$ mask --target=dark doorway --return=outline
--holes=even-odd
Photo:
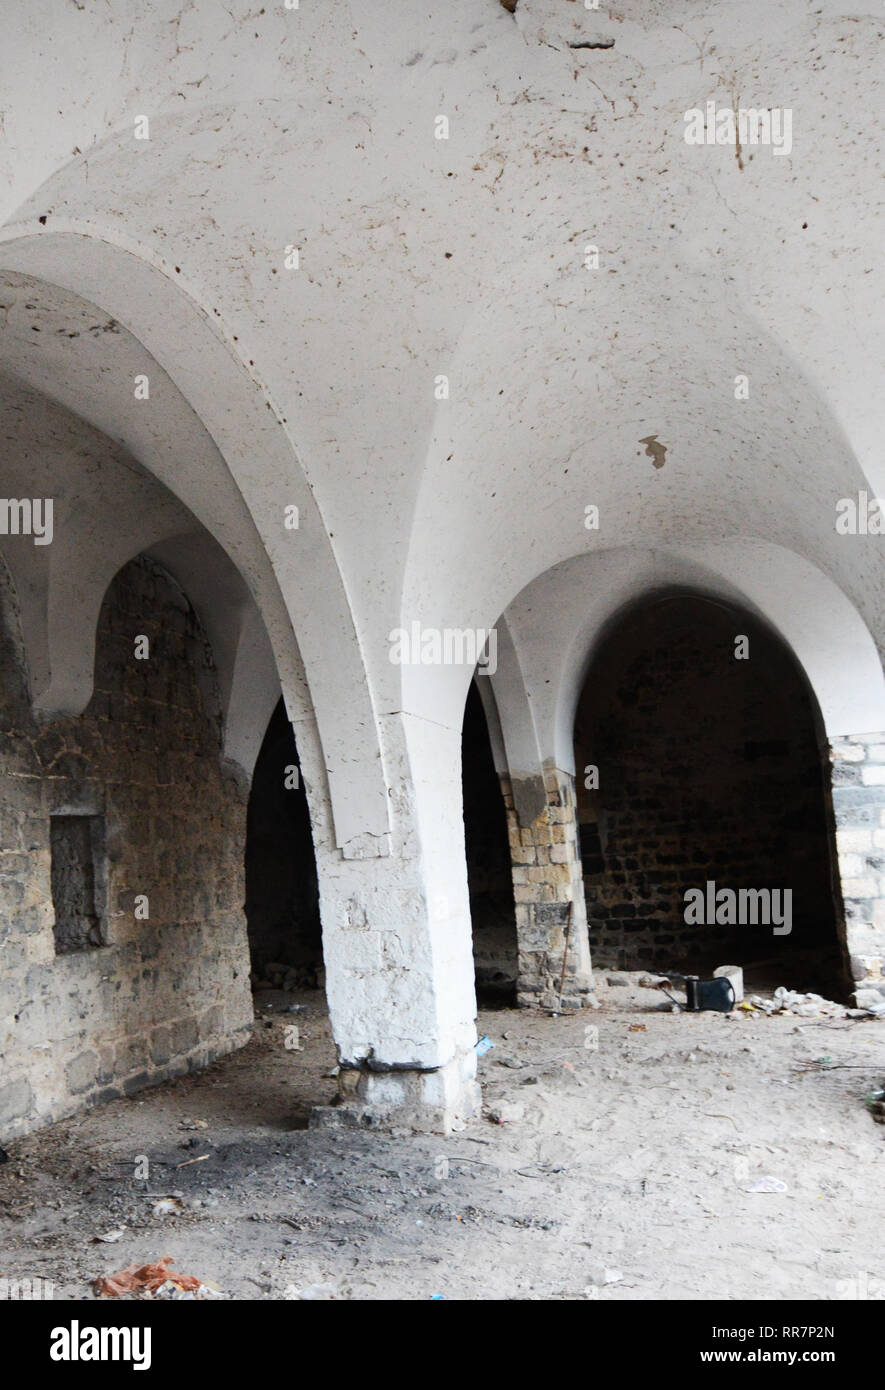
[[[256,764],[248,806],[245,866],[246,888],[246,913],[254,984],[290,989],[322,986],[322,949],[317,876],[308,808],[293,731],[281,698],[270,720]]]
[[[593,659],[578,706],[575,731],[579,822],[593,963],[604,968],[677,970],[702,974],[721,964],[742,965],[757,989],[768,982],[837,996],[846,988],[832,866],[831,810],[823,760],[820,715],[803,672],[785,645],[761,624],[720,602],[683,594],[658,597],[628,611],[605,634]],[[737,659],[741,636],[747,638],[748,659]]]
[[[485,714],[476,683],[472,681],[467,698],[462,733],[462,782],[466,856],[472,925],[476,991],[479,1001],[486,1003],[515,1003],[518,967],[516,925],[507,820],[500,782],[495,767]]]

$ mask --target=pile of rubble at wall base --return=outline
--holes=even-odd
[[[738,1010],[748,1012],[761,1012],[767,1015],[782,1014],[791,1014],[801,1017],[861,1018],[885,1017],[885,981],[880,989],[874,985],[855,990],[856,1007],[850,1008],[826,999],[812,992],[800,993],[778,986],[770,1000],[757,995],[748,996],[737,1006]]]

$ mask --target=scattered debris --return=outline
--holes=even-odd
[[[730,978],[726,976],[722,976],[708,980],[689,976],[684,978],[684,985],[686,992],[686,1009],[691,1012],[710,1011],[731,1013],[736,1003],[734,987]]]
[[[643,976],[639,982],[642,987],[659,989],[672,1002],[672,1012],[680,1012],[684,1009],[690,1012],[712,1011],[730,1014],[734,1010],[737,998],[734,972],[740,977],[741,973],[738,967],[720,967],[712,979],[704,979],[696,975],[684,975],[675,971],[664,977]],[[669,993],[674,980],[680,982],[685,992],[685,1000],[682,1004]],[[742,990],[742,976],[738,981]]]
[[[183,1204],[181,1199],[176,1197],[163,1197],[155,1203],[152,1209],[152,1215],[156,1217],[173,1214],[181,1210]]]
[[[358,1297],[462,1296],[465,1270],[491,1296],[536,1297],[560,1286],[562,1245],[539,1232],[552,1217],[586,1213],[591,1247],[573,1251],[571,1297],[585,1285],[600,1300],[631,1297],[641,1269],[683,1294],[752,1297],[758,1260],[780,1268],[783,1234],[775,1220],[802,1198],[805,1218],[791,1234],[795,1259],[783,1288],[826,1298],[842,1275],[843,1226],[865,1199],[885,1133],[885,1084],[875,1022],[838,1021],[849,1039],[817,1031],[835,1020],[748,1012],[728,1027],[724,1016],[701,1012],[673,1020],[653,1011],[664,996],[635,989],[640,972],[628,972],[629,986],[607,989],[605,971],[597,971],[602,1020],[585,1015],[554,1024],[531,1012],[483,1012],[480,1021],[496,1028],[495,1058],[483,1068],[490,1087],[483,1119],[445,1140],[379,1135],[381,1147],[347,1135],[330,1140],[294,1129],[258,1136],[252,1119],[257,1063],[284,1078],[279,1115],[297,1114],[281,1049],[236,1055],[216,1072],[220,1082],[237,1082],[214,1115],[196,1081],[188,1077],[146,1101],[141,1115],[123,1102],[74,1122],[16,1141],[0,1179],[5,1260],[12,1252],[25,1274],[39,1272],[49,1252],[64,1275],[64,1297],[92,1296],[92,1280],[166,1248],[187,1275],[199,1269],[225,1292],[181,1288],[171,1266],[154,1290],[128,1291],[123,1301],[277,1297],[291,1280],[297,1300],[343,1301],[350,1278],[359,1280]],[[721,1226],[708,1218],[718,1194],[790,1196],[790,1202],[746,1204],[755,1228],[732,1231],[731,1258],[721,1265]],[[150,1113],[159,1138],[150,1180],[134,1186],[128,1176]],[[188,1158],[213,1150],[213,1169],[190,1175],[174,1171],[181,1140],[197,1137]],[[463,1251],[464,1265],[452,1270],[447,1233],[484,1236]],[[775,1166],[790,1174],[787,1189],[744,1191]],[[806,1079],[804,1073],[867,1062],[857,1078]],[[120,1228],[125,1249],[102,1256],[93,1245]],[[585,1048],[585,1023],[607,1021],[597,1051]],[[310,1054],[315,1076],[330,1069],[331,1043]],[[674,1202],[692,1247],[671,1243]],[[636,1105],[642,1106],[642,1155],[636,1150]],[[591,1272],[624,1274],[606,1287],[584,1271]],[[503,1104],[519,1099],[526,1105],[522,1122]],[[702,1103],[731,1104],[732,1112],[700,1112]],[[791,1074],[792,1099],[773,1089]],[[704,1275],[697,1272],[697,1248],[710,1260]],[[24,1163],[30,1185],[19,1184],[13,1175]],[[24,1191],[37,1202],[16,1215]],[[736,1094],[726,1095],[724,1069],[736,1083]],[[489,1162],[467,1157],[485,1147]],[[100,1178],[117,1172],[111,1192]],[[447,1157],[445,1182],[435,1165]],[[809,1187],[825,1173],[827,1188]],[[805,1203],[820,1190],[829,1200]],[[317,1296],[314,1283],[336,1290]],[[343,1199],[357,1195],[359,1211]]]
[[[170,1273],[169,1267],[174,1261],[173,1257],[166,1255],[159,1260],[141,1265],[134,1264],[115,1274],[97,1277],[93,1285],[95,1292],[101,1297],[119,1297],[128,1294],[158,1294],[168,1285],[175,1291],[195,1293],[205,1286],[194,1276]],[[213,1296],[218,1292],[212,1289]]]
[[[801,1059],[794,1070],[796,1075],[801,1075],[847,1069],[854,1070],[868,1070],[868,1064],[862,1063],[854,1063],[847,1061],[837,1062],[828,1055],[817,1059]],[[849,1053],[849,1057],[857,1056],[857,1053]]]
[[[98,1234],[93,1237],[94,1241],[98,1243],[117,1243],[124,1235],[127,1228],[123,1227],[122,1228],[111,1230],[103,1234]]]
[[[568,43],[569,48],[575,50],[589,49],[593,50],[598,49],[612,49],[615,45],[615,39],[610,37],[590,40],[582,40]]]
[[[624,1279],[624,1274],[617,1270],[603,1267],[595,1267],[588,1270],[588,1276],[593,1284],[599,1287],[619,1282]]]
[[[854,992],[856,1007],[876,1016],[885,1014],[885,995],[877,988],[873,986],[857,988]]]
[[[494,1124],[515,1123],[524,1118],[525,1106],[517,1101],[509,1103],[502,1103],[489,1111],[489,1118]]]
[[[224,1294],[215,1286],[205,1282],[199,1282],[195,1289],[186,1288],[179,1285],[174,1276],[153,1293],[145,1296],[160,1299],[175,1301],[200,1301],[223,1298]]]
[[[787,1184],[775,1177],[770,1175],[766,1175],[756,1180],[751,1186],[743,1190],[748,1193],[783,1193],[788,1191]]]
[[[871,1093],[866,1099],[866,1103],[872,1114],[875,1121],[879,1123],[885,1124],[885,1089],[881,1089]]]
[[[475,1050],[478,1056],[482,1056],[495,1046],[490,1037],[484,1036],[479,1039],[475,1045]]]
[[[859,1004],[858,1008],[851,1009],[811,992],[804,993],[791,991],[781,986],[776,989],[771,1000],[758,995],[747,996],[738,1007],[745,1012],[760,1012],[770,1016],[774,1014],[794,1014],[800,1017],[827,1017],[836,1018],[878,1016],[885,1016],[885,998],[876,990],[871,989],[867,1000],[867,991],[859,990],[854,993]]]
[[[563,1165],[559,1164],[542,1162],[537,1164],[530,1168],[521,1168],[516,1170],[518,1175],[529,1178],[545,1178],[551,1175],[566,1172],[567,1170]]]
[[[832,1056],[827,1055],[820,1058],[801,1061],[797,1069],[803,1072],[829,1070],[834,1066]]]

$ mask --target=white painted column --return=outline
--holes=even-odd
[[[329,833],[328,812],[313,816],[328,1002],[339,1061],[339,1100],[345,1114],[357,1121],[389,1120],[444,1132],[477,1111],[475,999],[460,783],[460,734],[414,716],[390,715],[380,721],[392,807],[392,854],[345,859]]]

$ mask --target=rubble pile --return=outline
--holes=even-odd
[[[833,1018],[885,1016],[885,995],[876,987],[860,989],[854,992],[857,1007],[851,1008],[826,999],[818,994],[811,992],[802,993],[789,990],[782,986],[776,989],[771,999],[756,995],[748,996],[739,1007],[748,1012],[761,1012],[767,1015],[780,1014],[793,1014],[800,1017],[829,1017]]]

